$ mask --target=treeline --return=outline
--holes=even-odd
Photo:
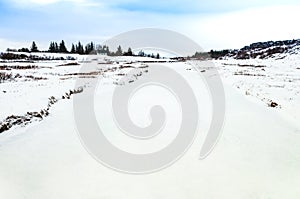
[[[139,54],[138,52],[137,56],[142,57],[146,57],[160,59],[161,57],[159,53],[158,53],[155,55],[154,53],[148,54],[141,50],[140,52],[139,50]]]
[[[126,50],[124,51],[120,45],[118,47],[116,51],[111,51],[108,46],[104,45],[97,45],[93,42],[91,42],[85,45],[83,45],[80,41],[76,44],[72,43],[71,48],[69,51],[63,39],[60,43],[55,42],[51,41],[49,45],[49,47],[47,51],[40,51],[34,40],[30,48],[21,48],[17,50],[15,49],[7,49],[7,52],[28,52],[26,53],[35,52],[42,52],[59,53],[80,54],[80,55],[89,54],[101,54],[111,56],[135,56],[148,57],[160,59],[161,58],[159,53],[155,54],[151,53],[152,54],[148,54],[141,50],[138,54],[134,54],[131,48],[129,47],[127,51]]]
[[[209,51],[211,52],[196,52],[191,58],[201,59],[205,60],[206,59],[212,58],[213,59],[218,59],[223,57],[227,55],[232,51],[230,50],[218,50],[220,51],[214,50]]]
[[[34,40],[30,48],[21,48],[17,50],[8,48],[7,51],[10,52],[29,52],[27,53],[34,52],[41,52],[60,53],[80,54],[87,54],[96,53],[96,47],[94,43],[92,42],[89,43],[84,46],[80,41],[76,44],[73,44],[72,42],[71,50],[69,51],[65,43],[63,39],[60,43],[55,42],[51,41],[48,49],[49,50],[43,51],[40,50]],[[104,46],[103,47],[99,45],[97,47],[98,52],[99,51],[103,52],[108,52],[108,47]]]

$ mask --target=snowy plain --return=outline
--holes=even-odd
[[[104,102],[109,102],[108,96],[118,79],[131,69],[126,66],[140,68],[142,76],[147,74],[146,64],[138,62],[140,58],[113,58],[105,57],[97,70],[81,75],[80,70],[86,58],[79,56],[74,61],[49,61],[30,63],[0,63],[0,66],[35,65],[33,69],[17,69],[5,70],[1,67],[0,72],[18,74],[22,77],[10,79],[0,83],[0,121],[11,115],[23,115],[30,111],[38,111],[46,107],[50,96],[60,100],[51,107],[49,116],[39,121],[34,121],[26,126],[18,125],[0,134],[0,198],[17,199],[92,198],[114,198],[118,199],[137,198],[157,199],[162,198],[182,199],[201,198],[248,198],[280,198],[298,199],[300,195],[299,187],[300,181],[300,126],[299,122],[300,106],[300,57],[296,54],[279,59],[275,57],[265,60],[218,60],[214,62],[223,80],[226,98],[226,118],[221,138],[213,151],[205,160],[199,160],[200,150],[210,123],[211,107],[209,95],[204,82],[199,79],[192,65],[197,67],[199,61],[188,63],[183,62],[166,64],[185,77],[194,89],[199,103],[200,117],[200,132],[192,146],[182,158],[170,167],[157,173],[142,175],[132,175],[120,173],[105,167],[90,156],[80,141],[74,120],[72,96],[68,99],[62,99],[66,92],[75,88],[76,78],[94,78],[99,75],[103,77],[100,91],[95,94],[96,98],[103,102],[95,105],[98,121],[105,121],[103,127],[108,132],[118,132],[113,120],[105,114],[110,112]],[[142,126],[148,123],[143,105],[136,101],[136,106],[132,105],[133,119]],[[180,111],[171,107],[177,103],[167,101],[152,91],[148,101],[154,102],[158,97],[172,111]],[[173,117],[168,117],[170,128],[177,128],[178,116],[172,112]],[[125,150],[142,150],[144,145],[152,146],[153,142],[140,145],[134,144]],[[122,147],[122,138],[112,135],[107,136]],[[271,101],[278,103],[277,107],[268,107]],[[144,99],[146,93],[142,93],[137,99]],[[172,135],[156,139],[172,139]],[[211,69],[203,67],[204,72]]]

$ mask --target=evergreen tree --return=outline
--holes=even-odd
[[[95,46],[93,42],[89,43],[85,46],[85,54],[87,54],[96,53],[94,52],[95,50]]]
[[[133,53],[131,48],[129,47],[127,52],[126,52],[122,55],[127,56],[133,56]]]
[[[59,46],[59,52],[63,53],[67,53],[68,51],[65,45],[65,44],[64,40],[62,40]]]
[[[110,51],[108,46],[104,45],[103,48],[103,52],[107,54],[108,56],[110,53]]]
[[[105,45],[104,46],[98,45],[97,44],[95,51],[100,54],[103,54],[110,55],[109,47]]]
[[[75,45],[75,50],[77,54],[79,51],[79,45],[77,45],[81,43],[79,41],[79,43]]]
[[[101,45],[96,45],[96,48],[95,49],[97,53],[102,53],[103,48],[102,47]]]
[[[72,43],[71,53],[74,53],[72,54],[76,53],[75,45]]]
[[[117,56],[122,56],[123,54],[121,46],[119,45],[117,50],[115,54]]]
[[[75,48],[76,48],[76,53],[80,54],[84,54],[84,50],[83,46],[80,41],[79,41]]]
[[[51,53],[56,52],[55,43],[53,42],[51,42],[49,48],[48,52],[53,52]]]
[[[90,48],[88,43],[85,47],[85,51],[84,52],[85,54],[89,54],[90,50],[89,51]]]
[[[95,50],[95,46],[93,42],[91,42],[90,45],[90,53],[94,51]]]
[[[140,52],[139,50],[138,56],[143,57],[145,56],[145,53],[141,50]]]
[[[160,59],[160,54],[158,53],[157,52],[156,59]]]
[[[55,52],[59,52],[59,48],[57,42],[54,43],[55,51]]]
[[[31,49],[31,52],[39,52],[38,48],[34,40],[32,44],[32,45],[30,49]]]
[[[132,50],[129,46],[128,52],[127,50],[127,55],[130,56],[134,55],[133,54]]]

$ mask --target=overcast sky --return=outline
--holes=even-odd
[[[32,0],[0,0],[0,51],[9,48],[29,47],[34,39],[41,49],[48,49],[49,41],[59,41],[64,39],[69,47],[71,43],[80,40],[84,42],[92,41],[100,43],[114,35],[127,31],[140,28],[164,28],[182,33],[194,40],[206,50],[230,48],[239,48],[250,43],[258,41],[293,39],[300,39],[300,27],[298,23],[300,16],[300,0],[191,0],[154,0],[150,1],[128,0]]]

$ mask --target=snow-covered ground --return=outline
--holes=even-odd
[[[226,119],[222,135],[213,152],[204,160],[198,160],[200,151],[210,120],[210,105],[209,96],[204,83],[197,76],[189,63],[166,63],[188,80],[195,91],[199,103],[201,132],[185,156],[169,168],[156,173],[145,175],[130,175],[116,172],[105,167],[92,158],[82,145],[78,136],[74,119],[72,98],[63,98],[69,90],[77,89],[75,85],[76,78],[92,79],[99,75],[104,78],[96,97],[106,102],[106,98],[119,79],[131,69],[129,67],[139,68],[142,75],[148,73],[146,64],[137,62],[136,58],[104,58],[96,70],[79,73],[82,62],[87,59],[80,57],[74,61],[54,61],[30,63],[0,63],[0,66],[6,65],[6,69],[0,68],[0,73],[12,73],[13,78],[0,82],[0,122],[11,115],[24,115],[28,112],[39,111],[47,107],[49,97],[54,96],[58,101],[49,109],[50,115],[42,120],[34,121],[26,126],[18,125],[0,134],[0,198],[15,199],[91,198],[150,198],[194,199],[203,198],[275,198],[298,199],[300,194],[298,187],[300,183],[300,145],[299,102],[300,82],[299,57],[292,55],[282,59],[254,60],[243,61],[229,60],[220,60],[214,62],[222,77],[226,96]],[[97,119],[105,122],[103,129],[116,129],[113,119],[105,114],[106,106],[100,103],[96,107]],[[138,117],[132,116],[140,124],[148,124],[142,104],[137,104],[131,108]],[[159,91],[151,92],[148,102],[160,98]],[[24,66],[35,65],[33,69],[7,69],[16,65]],[[276,108],[269,107],[270,100],[279,104]],[[166,101],[166,105],[176,105],[176,103]],[[177,121],[174,113],[170,120]],[[85,95],[84,91],[77,95]],[[202,70],[211,70],[207,67]],[[195,61],[194,65],[200,64]]]
[[[300,119],[300,54],[296,53],[292,54],[288,53],[286,54],[278,54],[268,59],[261,59],[239,60],[231,59],[214,61],[219,70],[226,82],[228,82],[236,88],[249,99],[255,101],[260,100],[262,104],[269,105],[273,102],[278,104],[277,108],[279,112],[284,113],[286,117],[290,117],[295,123],[299,123]]]

